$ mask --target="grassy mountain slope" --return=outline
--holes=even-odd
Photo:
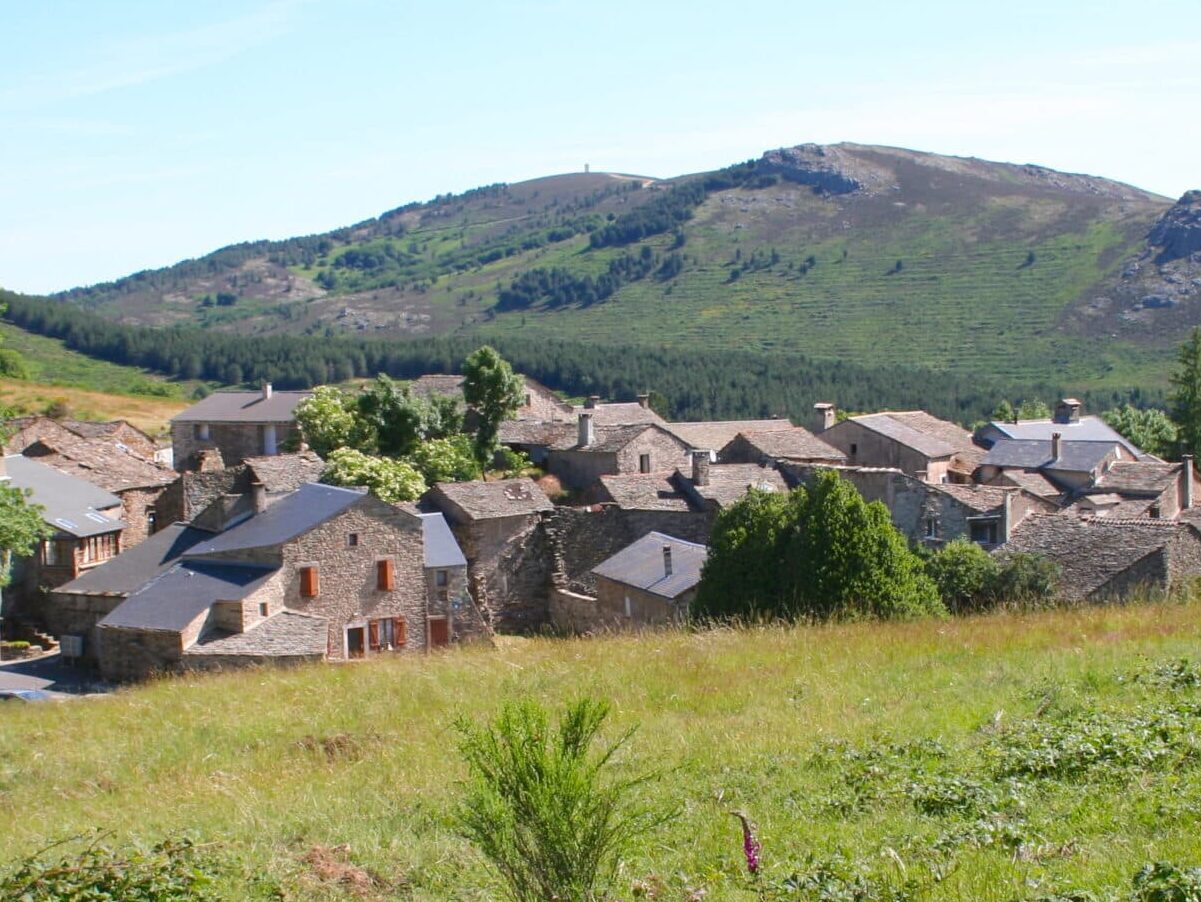
[[[685,632],[584,640],[515,640],[497,650],[165,680],[112,695],[59,705],[3,705],[0,711],[0,866],[60,838],[98,829],[149,842],[186,830],[230,861],[225,898],[479,900],[500,898],[496,883],[448,820],[464,771],[454,751],[456,716],[484,717],[504,699],[528,696],[554,707],[582,692],[613,700],[612,734],[639,725],[619,765],[664,773],[647,793],[656,809],[679,814],[638,848],[621,869],[619,898],[730,900],[840,898],[1006,902],[1090,889],[1096,898],[1128,898],[1132,874],[1148,860],[1201,865],[1201,840],[1195,828],[1201,780],[1196,753],[1198,612],[1195,604],[1117,607],[924,623]],[[735,809],[744,809],[759,826],[765,890],[794,875],[828,874],[826,888],[759,896],[745,877]],[[320,865],[331,856],[361,879],[339,883],[348,870]],[[858,890],[830,874],[861,871]]]
[[[1061,379],[1084,387],[1163,386],[1171,353],[1189,327],[1201,321],[1201,272],[1169,272],[1146,238],[1172,201],[1118,183],[1044,169],[860,145],[806,146],[766,154],[736,186],[710,191],[680,226],[627,243],[594,248],[590,234],[644,206],[650,209],[689,177],[666,181],[599,173],[558,176],[411,205],[328,235],[230,248],[196,261],[63,296],[129,322],[189,322],[253,333],[293,332],[413,336],[453,332],[582,338],[600,343],[700,348],[744,347],[865,363],[920,365],[964,377],[984,373],[1011,380]],[[616,261],[649,260],[650,271],[622,279],[617,290],[601,300],[565,303],[548,295],[506,312],[497,308],[498,294],[524,274],[558,268],[573,278],[603,276]],[[1177,294],[1152,304],[1166,286]]]

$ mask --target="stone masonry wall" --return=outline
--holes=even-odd
[[[96,625],[125,599],[122,595],[102,596],[55,592],[50,594],[42,609],[42,620],[51,635],[60,636],[67,634],[84,636],[84,659],[94,661],[96,657]]]
[[[1173,539],[1168,548],[1167,572],[1172,592],[1183,592],[1197,585],[1201,577],[1201,539],[1189,530]]]
[[[266,425],[275,425],[277,452],[289,441],[300,436],[295,422],[270,424],[248,423],[209,423],[209,439],[201,439],[196,436],[194,422],[172,423],[172,443],[175,468],[182,471],[194,465],[193,456],[198,450],[216,448],[227,465],[235,465],[250,457],[260,456],[264,454],[263,440],[260,427]]]
[[[494,628],[504,632],[525,632],[537,630],[549,620],[548,594],[551,570],[550,555],[539,514],[485,519],[454,525],[453,530],[469,563],[468,574],[472,586],[479,587],[475,602],[483,607]]]
[[[566,489],[583,489],[593,485],[601,475],[614,475],[618,473],[617,454],[580,451],[550,451],[547,457],[547,468],[550,474],[556,477]]]
[[[680,468],[686,469],[691,467],[691,459],[687,445],[676,437],[657,429],[651,429],[645,431],[620,451],[617,455],[618,474],[623,475],[640,473],[640,456],[647,453],[650,457],[650,472],[670,472]]]
[[[1093,602],[1103,602],[1123,599],[1130,596],[1148,593],[1156,595],[1167,592],[1169,588],[1168,554],[1164,548],[1147,555],[1090,593],[1087,600]]]
[[[158,525],[167,525],[158,516],[157,506],[158,500],[163,493],[165,487],[128,488],[118,493],[122,503],[122,518],[129,526],[122,531],[120,540],[122,551],[128,550],[141,542],[150,534],[148,511],[154,509]]]

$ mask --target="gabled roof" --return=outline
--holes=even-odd
[[[499,426],[498,439],[500,443],[539,446],[549,446],[570,436],[578,434],[578,427],[577,423],[557,422],[548,422],[518,419],[505,421]]]
[[[791,428],[764,432],[758,431],[740,433],[734,440],[741,438],[751,448],[767,457],[780,460],[817,461],[827,461],[835,463],[846,463],[846,456],[841,451],[828,444],[802,427],[789,427]]]
[[[578,414],[587,413],[592,414],[595,427],[640,424],[655,424],[666,427],[667,422],[653,410],[636,402],[613,402],[611,403],[598,403],[595,407],[577,406],[573,407],[573,414],[578,418]]]
[[[667,428],[685,442],[691,449],[718,451],[730,442],[740,433],[751,433],[786,432],[794,428],[788,418],[772,418],[772,419],[670,423]]]
[[[1178,479],[1183,470],[1184,464],[1146,461],[1115,461],[1097,481],[1096,486],[1104,491],[1132,495],[1159,496]]]
[[[621,509],[632,510],[691,511],[687,498],[677,489],[669,475],[659,473],[655,474],[605,475],[598,478],[606,500],[613,502]]]
[[[268,493],[275,494],[294,491],[302,485],[318,481],[326,464],[315,452],[305,451],[300,453],[245,458],[244,463],[249,469],[252,481],[261,482]]]
[[[189,557],[231,552],[281,545],[327,521],[367,497],[363,491],[312,483],[300,486],[297,490],[273,503],[265,511],[256,514],[205,542],[194,547],[189,553]]]
[[[1016,423],[999,421],[989,422],[988,427],[1010,438],[1019,440],[1050,441],[1052,434],[1059,433],[1064,441],[1075,441],[1104,442],[1121,444],[1138,459],[1149,460],[1155,459],[1135,446],[1098,416],[1081,416],[1077,421],[1065,423],[1056,422],[1051,418],[1032,420],[1021,420]]]
[[[215,392],[173,418],[171,422],[236,423],[289,423],[293,421],[295,407],[302,401],[312,396],[312,391],[273,391],[270,398],[264,398],[261,391],[237,391],[233,392]]]
[[[208,610],[215,601],[241,601],[266,583],[278,569],[200,560],[185,560],[176,564],[138,589],[101,621],[98,626],[161,631],[182,631]]]
[[[1068,472],[1091,473],[1115,450],[1119,443],[1104,441],[1061,441],[1059,458],[1052,458],[1052,441],[1002,439],[997,441],[984,457],[983,462],[985,466]]]
[[[680,439],[664,427],[651,423],[615,426],[594,426],[593,441],[586,446],[579,443],[578,428],[567,431],[549,446],[550,451],[570,451],[594,453],[615,453],[622,450],[649,430],[657,430],[677,441],[684,444]]]
[[[981,514],[998,512],[1003,507],[1006,495],[1011,494],[1013,490],[993,486],[979,485],[966,485],[946,483],[929,485],[930,489],[953,498],[965,506]]]
[[[1141,559],[1164,547],[1176,537],[1188,533],[1198,537],[1196,529],[1181,521],[1103,517],[1080,517],[1067,513],[1034,514],[1026,518],[1013,531],[1009,540],[997,553],[1018,552],[1039,554],[1055,562],[1061,571],[1060,590],[1067,598],[1083,598],[1100,589]]]
[[[203,637],[183,652],[185,656],[193,658],[212,656],[278,657],[311,657],[324,656],[327,651],[328,637],[328,622],[326,618],[284,609],[240,633],[217,632]]]
[[[20,455],[12,455],[5,458],[5,463],[12,487],[31,491],[31,502],[44,507],[43,520],[62,532],[81,538],[117,531],[126,528],[127,524],[120,520],[111,518],[100,512],[121,507],[121,499],[91,483]]]
[[[168,569],[184,554],[201,541],[211,538],[211,533],[190,527],[182,523],[174,523],[160,530],[133,547],[54,590],[59,593],[98,595],[128,595]]]
[[[527,477],[494,481],[479,481],[437,484],[434,489],[462,510],[472,519],[477,520],[526,515],[553,509],[553,505],[538,485]]]
[[[1050,500],[1057,500],[1063,495],[1062,490],[1040,473],[1036,471],[1020,469],[1006,469],[994,480],[994,484],[1007,484],[1022,488],[1038,497]]]
[[[413,380],[408,383],[410,392],[413,396],[427,398],[434,395],[443,396],[455,396],[462,400],[462,388],[464,380],[463,375],[449,374],[425,374]]]
[[[39,439],[26,447],[22,454],[110,491],[115,492],[137,487],[159,487],[174,481],[177,475],[173,470],[133,451],[121,443],[105,438],[91,439],[65,432]]]
[[[709,552],[706,546],[678,539],[659,532],[651,532],[593,568],[591,572],[599,576],[655,594],[668,599],[673,599],[696,586],[700,582],[701,570]],[[671,547],[672,571],[670,575],[665,572],[664,546]]]
[[[417,513],[421,520],[423,538],[424,564],[425,568],[446,568],[466,566],[467,562],[442,513]]]
[[[752,489],[773,492],[788,492],[788,485],[779,471],[756,464],[717,464],[709,467],[709,485],[697,485],[685,474],[677,471],[676,480],[686,480],[692,491],[702,499],[714,502],[720,507],[727,507],[742,499]]]
[[[849,417],[850,420],[912,449],[929,458],[949,457],[957,451],[966,451],[974,448],[970,433],[955,424],[941,420],[923,411],[887,411],[879,413]]]

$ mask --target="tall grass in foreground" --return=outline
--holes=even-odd
[[[613,736],[640,725],[616,765],[619,778],[661,769],[671,776],[645,787],[641,802],[680,814],[624,855],[614,876],[616,898],[754,900],[734,811],[744,812],[757,826],[759,881],[787,898],[816,898],[814,885],[890,887],[917,899],[1013,901],[1071,891],[1129,897],[1132,875],[1151,861],[1201,864],[1201,772],[1194,715],[1201,706],[1201,603],[1136,605],[1029,614],[998,614],[933,622],[721,629],[587,640],[510,640],[498,648],[334,666],[181,677],[70,704],[0,708],[0,864],[96,827],[147,844],[182,834],[219,846],[231,861],[219,887],[230,900],[278,893],[294,899],[381,898],[482,900],[500,897],[503,883],[456,831],[452,816],[469,773],[454,751],[458,718],[492,719],[505,702],[525,697],[554,708],[586,694],[611,700]],[[1074,765],[1048,771],[1043,752]],[[1114,756],[1090,757],[1092,748],[1115,749]]]

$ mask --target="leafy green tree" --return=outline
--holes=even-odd
[[[53,535],[54,530],[42,519],[43,508],[39,505],[29,503],[27,493],[13,487],[0,485],[0,587],[6,586],[10,580],[13,558],[26,557],[34,553],[40,541]]]
[[[582,699],[568,705],[554,728],[544,708],[532,701],[506,702],[493,722],[483,728],[461,718],[457,725],[461,738],[459,748],[470,774],[463,800],[455,814],[456,829],[481,851],[504,880],[508,894],[516,902],[597,902],[604,899],[621,857],[640,836],[667,820],[636,800],[635,792],[651,775],[613,776],[615,758],[634,732],[627,731],[610,744],[599,743],[601,729],[610,709],[603,701]]]
[[[407,462],[388,458],[371,456],[351,448],[338,448],[328,456],[320,481],[330,485],[353,487],[363,486],[379,499],[391,503],[416,500],[426,491],[427,486],[419,471]]]
[[[912,552],[892,523],[886,507],[877,501],[868,505],[851,484],[831,470],[818,475],[811,488],[798,488],[788,495],[753,492],[718,515],[693,612],[706,617],[752,616],[811,617],[825,618],[856,617],[902,618],[946,614],[933,581],[926,575],[920,558]]]
[[[464,414],[458,398],[452,395],[442,395],[434,394],[423,405],[422,435],[426,440],[454,437],[463,431],[464,423]]]
[[[1155,408],[1141,410],[1128,403],[1122,407],[1109,410],[1102,414],[1104,421],[1123,436],[1144,451],[1162,458],[1174,459],[1177,454],[1179,446],[1179,429],[1169,416],[1163,411]]]
[[[360,418],[355,398],[343,391],[333,387],[323,386],[317,388],[312,396],[296,406],[295,415],[305,440],[314,451],[322,457],[327,459],[338,448],[351,448],[367,454],[376,451],[377,439],[374,427]]]
[[[989,418],[995,422],[1013,422],[1017,417],[1015,409],[1009,400],[1003,398],[993,410]]]
[[[426,416],[425,405],[411,396],[408,386],[380,373],[374,381],[358,398],[358,412],[362,421],[370,425],[376,433],[378,452],[386,456],[405,457],[411,454],[423,437],[423,427]]]
[[[18,380],[27,380],[31,378],[31,372],[24,358],[18,351],[7,348],[0,348],[0,377]]]
[[[986,608],[993,598],[1000,570],[997,561],[977,544],[964,539],[958,539],[947,543],[935,552],[926,563],[926,569],[936,585],[943,602],[952,613],[961,613]]]
[[[1178,352],[1178,367],[1170,376],[1171,386],[1172,417],[1178,428],[1181,445],[1185,452],[1196,455],[1201,448],[1201,327],[1196,327]]]
[[[464,382],[463,390],[466,403],[475,410],[478,418],[478,425],[475,437],[475,451],[477,459],[483,465],[487,464],[496,448],[500,425],[504,420],[513,418],[523,399],[523,387],[521,379],[513,371],[509,363],[491,346],[483,346],[468,356],[463,365]]]
[[[1017,409],[1017,418],[1022,420],[1045,419],[1051,417],[1051,411],[1047,404],[1041,400],[1038,399],[1022,400]]]
[[[429,439],[418,444],[408,460],[422,475],[428,485],[443,482],[470,481],[481,477],[481,468],[475,456],[471,440],[468,436],[460,434],[453,437]]]
[[[1030,553],[1016,553],[1003,556],[993,591],[994,601],[1001,603],[1018,603],[1027,604],[1049,601],[1057,591],[1060,573],[1057,564],[1042,555]]]

